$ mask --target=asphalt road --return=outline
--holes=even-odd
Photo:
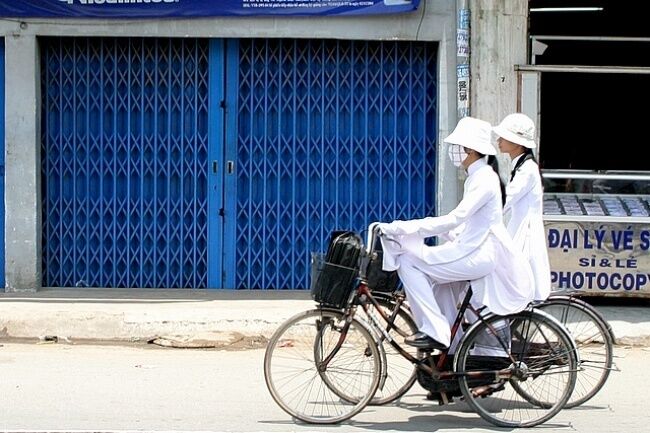
[[[261,349],[237,351],[163,348],[155,345],[112,346],[104,345],[38,344],[2,342],[0,349],[0,429],[7,431],[147,431],[308,432],[351,432],[420,431],[481,432],[504,431],[486,423],[461,402],[448,406],[438,406],[424,399],[426,392],[416,384],[398,404],[368,408],[343,425],[319,426],[296,423],[273,402],[265,386],[262,370],[264,353]],[[612,373],[602,392],[582,407],[563,411],[547,423],[532,429],[547,432],[569,432],[590,433],[624,431],[628,433],[647,432],[650,424],[650,408],[644,385],[650,382],[650,349],[616,346],[615,361],[621,371]]]

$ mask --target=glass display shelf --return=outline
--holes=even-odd
[[[559,194],[544,194],[544,214],[549,216],[554,215],[559,215],[593,217],[601,217],[605,216],[614,217],[637,217],[650,218],[650,195],[619,195],[605,194],[607,195],[558,193]]]
[[[601,171],[602,172],[560,170],[546,171],[542,170],[544,186],[544,219],[559,220],[641,222],[646,223],[650,222],[650,175],[646,173]]]

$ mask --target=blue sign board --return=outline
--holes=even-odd
[[[31,17],[50,18],[144,18],[175,17],[240,16],[263,15],[357,15],[398,13],[412,11],[418,7],[421,0],[214,0],[0,0],[0,17],[27,18]]]

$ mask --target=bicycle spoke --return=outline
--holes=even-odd
[[[613,340],[607,324],[597,311],[589,304],[579,299],[562,296],[555,297],[551,297],[536,308],[548,313],[558,319],[567,329],[573,337],[579,352],[582,370],[578,372],[576,388],[566,407],[574,407],[584,403],[595,395],[605,384],[613,364]]]
[[[460,373],[465,372],[459,381],[465,399],[484,419],[498,426],[506,427],[530,427],[546,421],[559,412],[570,396],[575,384],[577,366],[575,353],[572,348],[569,335],[558,325],[547,316],[528,311],[504,317],[493,316],[474,327],[464,338],[458,351],[454,369]],[[495,379],[487,384],[469,378],[469,373],[485,372],[490,369],[476,362],[469,362],[477,342],[482,340],[481,334],[493,324],[506,319],[509,326],[510,344],[504,345],[511,348],[510,357],[515,361],[499,377],[509,377],[508,381]]]
[[[272,396],[281,408],[291,415],[305,422],[322,424],[341,422],[359,412],[371,399],[379,383],[380,359],[378,350],[371,333],[357,320],[353,319],[349,328],[336,326],[337,323],[345,323],[343,313],[316,310],[312,310],[295,316],[280,327],[272,337],[266,351],[264,365],[266,383]],[[326,366],[319,368],[328,355],[333,355]],[[341,344],[341,332],[347,332]]]

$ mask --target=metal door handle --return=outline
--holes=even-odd
[[[234,172],[234,161],[227,161],[227,166],[226,171],[227,169],[227,174],[233,174]]]

